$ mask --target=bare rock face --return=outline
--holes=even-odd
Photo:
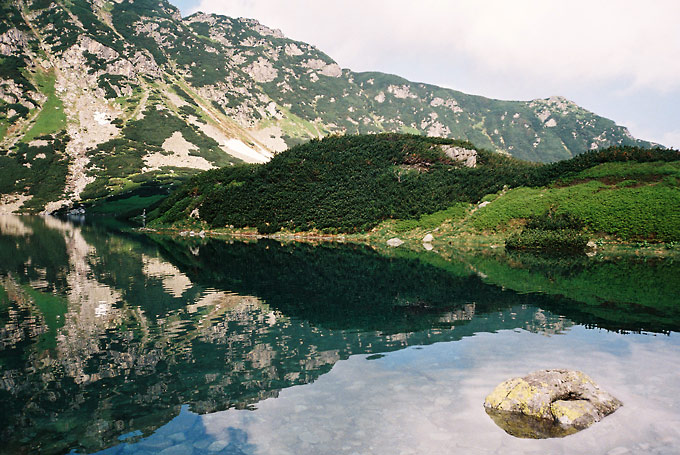
[[[252,76],[255,81],[259,82],[270,82],[278,77],[278,71],[274,67],[270,61],[260,56],[257,61],[254,62],[246,68],[246,72]]]
[[[476,150],[468,149],[461,147],[450,145],[441,145],[441,150],[450,158],[454,160],[463,162],[464,166],[469,167],[476,167],[477,154]]]
[[[525,438],[541,438],[562,437],[575,433],[588,427],[618,409],[622,404],[619,400],[601,389],[586,375],[578,371],[562,370],[540,370],[521,378],[512,378],[500,384],[486,397],[484,405],[486,411],[497,425],[513,436]]]
[[[11,55],[22,52],[27,45],[27,39],[25,34],[16,28],[12,28],[0,35],[0,55]]]

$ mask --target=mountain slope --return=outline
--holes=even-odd
[[[334,133],[405,132],[467,140],[475,145],[535,161],[555,161],[590,149],[616,145],[650,145],[631,137],[627,130],[560,97],[525,102],[492,100],[380,73],[357,73],[341,68],[328,56],[309,44],[293,41],[253,20],[202,14],[182,18],[176,8],[165,1],[129,0],[13,0],[0,5],[0,194],[4,194],[0,210],[52,211],[80,200],[94,200],[149,184],[162,187],[201,170],[242,162],[264,162],[289,146]]]

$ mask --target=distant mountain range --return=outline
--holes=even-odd
[[[526,160],[546,162],[569,158],[584,151],[616,145],[651,146],[632,137],[628,130],[561,97],[524,101],[502,101],[471,95],[378,72],[358,73],[340,67],[334,60],[311,45],[290,39],[254,20],[198,13],[182,19],[179,10],[164,0],[12,0],[0,6],[0,211],[53,211],[81,200],[93,200],[148,185],[163,185],[199,171],[240,162],[264,162],[289,146],[331,134],[401,132],[454,138]]]

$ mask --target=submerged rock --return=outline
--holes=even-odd
[[[500,384],[486,398],[484,405],[486,411],[497,425],[513,436],[525,438],[539,438],[562,437],[582,430],[618,409],[622,404],[619,400],[603,390],[586,375],[578,371],[562,370],[540,370],[521,378],[512,378]]]
[[[434,239],[433,235],[428,233],[429,234],[425,235],[422,241],[424,242],[422,243],[431,243]]]

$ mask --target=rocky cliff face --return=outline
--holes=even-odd
[[[396,131],[469,140],[479,146],[539,162],[566,158],[589,149],[618,144],[649,145],[631,137],[627,130],[560,97],[525,102],[492,100],[380,73],[356,73],[343,68],[312,45],[294,41],[252,19],[237,19],[200,13],[182,19],[177,9],[165,1],[133,0],[75,0],[68,2],[45,0],[12,0],[0,6],[0,194],[23,200],[23,210],[48,212],[81,200],[94,199],[134,188],[146,182],[163,185],[196,171],[241,162],[263,162],[292,145],[332,133],[346,134]]]

